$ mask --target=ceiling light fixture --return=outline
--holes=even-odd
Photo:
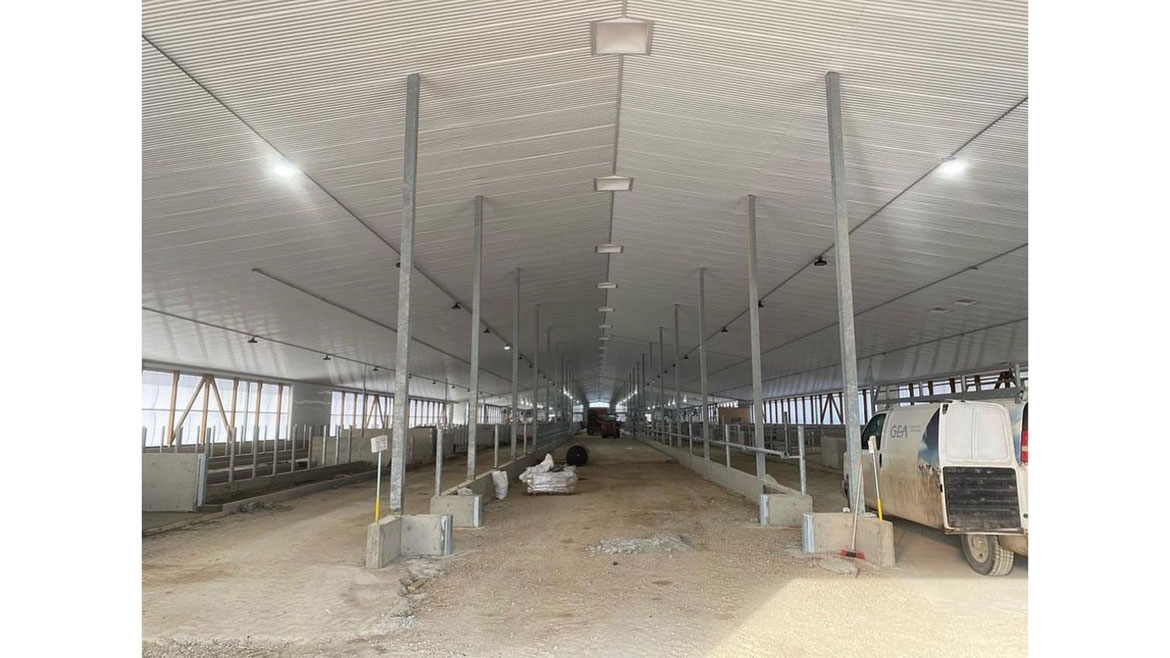
[[[258,340],[256,336],[252,336],[247,342],[250,344],[257,344]]]
[[[619,254],[623,252],[624,248],[622,245],[612,244],[602,244],[594,246],[597,254]]]
[[[485,328],[483,332],[485,334],[490,334],[491,332],[490,328]]]
[[[282,177],[292,177],[299,173],[299,169],[286,161],[282,161],[273,166],[272,172]]]
[[[378,372],[379,371],[379,367],[378,366],[374,366],[372,371],[374,372]]]
[[[824,259],[823,255],[819,255],[813,263],[813,265],[817,267],[821,267],[827,265],[827,261]]]
[[[460,303],[456,301],[452,306],[452,310],[458,310],[462,309]]]
[[[725,326],[721,328],[721,333],[725,333],[729,332],[729,331],[728,327]]]
[[[633,178],[624,176],[611,175],[594,178],[594,191],[609,191],[616,192],[621,191],[626,192],[632,190]]]
[[[597,284],[597,289],[614,289],[618,288],[618,284],[613,282],[602,282]]]
[[[650,54],[653,26],[654,22],[624,17],[593,21],[591,27],[592,53],[596,55],[607,54]]]
[[[323,359],[324,361],[328,361],[332,359],[331,358],[328,354],[326,354]]]
[[[609,324],[602,324],[598,325],[599,329],[611,329],[613,325]]]
[[[948,156],[942,159],[942,162],[939,166],[939,172],[947,176],[951,176],[959,174],[967,168],[968,163],[954,156]]]
[[[979,300],[973,299],[963,298],[965,299],[958,299],[953,302],[956,305],[965,307],[975,305],[981,302]]]
[[[505,344],[504,346],[504,350],[508,352],[511,348],[510,344]]]
[[[611,307],[604,306],[602,307],[598,307],[598,311],[603,313],[608,312],[613,312],[615,308]]]
[[[610,340],[610,337],[606,336],[601,336],[600,335],[599,340],[603,341],[607,341]]]
[[[940,314],[945,314],[950,312],[950,309],[939,307],[936,307],[929,309],[929,313]]]

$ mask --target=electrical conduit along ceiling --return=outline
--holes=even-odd
[[[534,307],[541,304],[541,370],[554,363],[544,352],[546,327],[576,373],[576,394],[607,401],[666,326],[668,366],[673,359],[673,307],[680,304],[681,386],[698,390],[697,272],[706,267],[710,391],[730,398],[750,396],[746,255],[746,194],[756,194],[765,397],[831,386],[839,367],[824,73],[836,69],[841,77],[860,373],[904,376],[1027,359],[1027,8],[1024,2],[509,2],[505,1],[288,3],[145,1],[143,19],[143,356],[145,360],[353,386],[374,363],[384,371],[394,364],[405,76],[422,75],[412,335],[411,372],[431,397],[465,397],[470,354],[471,238],[475,194],[485,196],[483,296],[482,390],[493,397],[509,391],[514,271],[522,270],[521,355],[532,358]],[[651,55],[592,55],[589,23],[623,15],[654,21]],[[635,179],[631,192],[594,192],[593,178],[615,174]],[[623,245],[621,255],[594,254],[602,242]],[[966,168],[949,174],[938,165],[952,155]],[[521,362],[521,387],[530,388],[532,371]],[[598,335],[613,336],[601,361]],[[283,162],[294,168],[289,176],[273,172]]]

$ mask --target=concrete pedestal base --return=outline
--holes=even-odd
[[[841,550],[850,548],[853,529],[853,513],[833,512],[831,513],[805,513],[802,526],[802,547],[804,553],[823,553],[838,554]],[[864,554],[864,559],[880,566],[894,566],[895,562],[892,523],[878,520],[875,516],[867,514],[857,517],[856,549]]]
[[[451,515],[425,514],[426,515],[387,516],[374,523],[368,524],[366,554],[366,567],[371,569],[384,567],[401,556],[442,556],[451,555],[453,548],[453,524]]]
[[[759,495],[759,516],[761,526],[779,526],[794,527],[799,526],[803,523],[804,514],[812,512],[812,496],[798,494],[799,492],[772,494],[767,493]]]
[[[472,527],[477,528],[482,526],[482,515],[481,515],[483,499],[482,495],[441,495],[432,497],[430,501],[430,510],[432,514],[449,514],[452,518],[453,524],[457,527]]]

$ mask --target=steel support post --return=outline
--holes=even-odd
[[[481,304],[481,282],[483,235],[483,196],[478,194],[475,198],[474,211],[473,242],[473,262],[471,342],[470,387],[468,406],[468,428],[469,434],[467,452],[467,480],[475,478],[476,440],[479,418],[478,410],[480,337],[482,333],[480,324]]]
[[[859,500],[858,491],[861,482],[860,459],[861,450],[860,421],[858,403],[857,363],[851,273],[845,163],[843,145],[839,74],[834,71],[826,74],[826,88],[831,178],[835,225],[835,242],[838,318],[844,397],[844,420],[846,432],[846,452],[850,505]]]
[[[646,400],[645,392],[647,379],[646,362],[646,354],[642,353],[640,362],[636,364],[636,375],[638,382],[639,395],[638,396],[640,416],[639,420],[644,420],[645,416]],[[654,438],[653,430],[654,431],[653,413],[651,409],[651,416],[648,427],[647,438]]]
[[[403,511],[403,489],[405,469],[405,445],[408,432],[410,329],[415,211],[415,200],[418,141],[420,75],[416,73],[407,76],[407,89],[404,146],[403,210],[400,246],[399,289],[398,294],[395,377],[395,402],[393,410],[393,426],[391,451],[390,514],[401,515]]]
[[[510,459],[515,459],[516,451],[517,435],[519,431],[519,362],[520,302],[520,271],[518,268],[515,273],[515,281],[513,301],[513,326],[511,351],[512,363],[512,373],[511,404],[512,408],[510,430]]]
[[[664,388],[665,380],[665,360],[664,339],[664,327],[659,326],[659,366],[655,371],[659,381],[658,392],[658,405],[661,410],[660,432],[665,430],[667,424],[665,396]]]
[[[680,378],[681,362],[679,339],[679,305],[675,303],[674,308],[674,398],[675,427],[677,432],[680,435],[679,444],[681,448],[681,430],[682,426],[681,409]]]
[[[752,365],[754,444],[759,450],[764,448],[764,429],[762,395],[762,366],[759,321],[759,306],[757,260],[756,216],[756,196],[748,194],[748,260],[749,318]],[[756,451],[756,476],[761,480],[765,474],[765,453]]]
[[[538,434],[540,381],[539,361],[540,351],[540,306],[538,303],[535,308],[534,349],[534,354],[532,368],[534,372],[533,379],[532,414],[533,418],[532,427],[532,445],[534,450],[536,445]]]
[[[707,357],[705,346],[705,268],[699,268],[699,316],[698,323],[701,397],[702,434],[704,442],[704,459],[710,461],[710,438],[708,412],[707,408],[708,402]]]
[[[546,329],[546,355],[548,356],[550,363],[549,367],[550,371],[555,370],[556,361],[552,349],[551,338],[552,326]],[[553,385],[549,384],[545,390],[545,402],[546,422],[552,421],[552,413]],[[554,380],[555,375],[547,378],[550,382]]]
[[[436,430],[435,460],[434,483],[434,495],[437,496],[441,494],[441,481],[443,457],[443,437],[444,431],[440,425]]]

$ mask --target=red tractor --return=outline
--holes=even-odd
[[[616,417],[612,416],[607,416],[600,422],[600,436],[603,438],[620,438],[620,429]]]

